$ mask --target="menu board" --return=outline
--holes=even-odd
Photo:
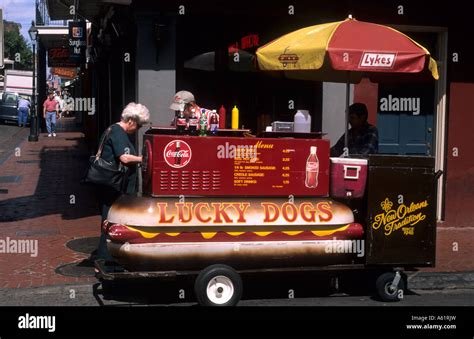
[[[269,145],[274,146],[274,144],[267,144],[259,140],[252,148],[241,156],[235,157],[233,163],[233,176],[234,180],[233,187],[248,187],[254,185],[270,185],[275,189],[282,189],[291,184],[291,164],[294,153],[292,149],[275,149],[271,148],[267,149],[258,147],[264,147]],[[271,161],[268,153],[277,152],[277,154],[271,154]]]
[[[146,150],[149,162],[147,186],[144,191],[153,195],[203,195],[226,196],[232,195],[241,196],[327,196],[329,191],[329,141],[320,139],[260,138],[172,136],[168,135],[145,135],[145,143],[150,150]]]

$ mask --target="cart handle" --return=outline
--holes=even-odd
[[[443,172],[442,170],[438,170],[435,174],[435,181],[436,181],[440,178],[443,173]]]
[[[361,166],[349,165],[344,165],[344,179],[350,179],[357,180],[359,179],[359,175],[361,168]],[[351,175],[347,172],[349,172],[349,170],[355,170],[355,175]]]

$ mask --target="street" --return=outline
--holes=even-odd
[[[174,306],[197,306],[193,294],[193,284],[177,284],[163,283],[152,286],[145,286],[138,284],[131,284],[121,290],[120,287],[105,293],[99,282],[85,284],[43,287],[23,289],[0,289],[0,306],[123,306],[127,305]],[[289,298],[285,298],[282,287],[278,296],[271,296],[261,287],[249,286],[244,292],[244,298],[237,306],[361,306],[374,307],[435,306],[441,307],[458,306],[474,306],[474,289],[430,290],[410,290],[402,301],[390,303],[382,302],[369,295],[349,295],[342,293],[338,293],[327,296],[313,296]],[[251,295],[250,299],[245,297],[246,291]],[[184,296],[184,300],[180,301],[180,296]],[[260,293],[261,299],[255,294]]]
[[[221,336],[231,330],[233,334],[257,334],[261,337],[276,334],[292,338],[309,334],[313,337],[315,329],[334,334],[348,333],[365,335],[371,333],[381,337],[387,333],[392,337],[403,335],[405,337],[438,334],[471,334],[470,311],[474,305],[474,289],[442,290],[414,290],[409,292],[402,301],[391,303],[380,302],[367,295],[356,295],[350,296],[340,293],[328,296],[310,295],[306,297],[285,298],[282,285],[279,296],[270,296],[263,287],[249,286],[243,293],[250,292],[251,298],[244,297],[235,308],[218,309],[199,307],[192,295],[192,283],[166,283],[144,286],[140,284],[127,284],[121,291],[105,292],[99,283],[19,289],[0,289],[0,295],[3,314],[12,320],[5,323],[7,332],[26,334],[24,330],[16,330],[19,315],[32,314],[42,314],[55,315],[57,324],[62,326],[56,330],[64,335],[98,333],[107,336],[128,335],[133,338],[159,331],[160,335],[168,334],[173,337],[185,334],[200,335],[209,331],[209,327],[201,324],[211,322],[212,334]],[[408,326],[421,325],[431,326],[450,325],[443,332],[425,329],[409,330]],[[276,322],[266,331],[247,323],[253,319],[261,323]],[[451,320],[422,322],[421,317],[439,319],[434,316],[447,317]],[[297,320],[309,325],[292,328]],[[359,327],[359,323],[376,320],[370,325]],[[345,325],[340,327],[340,317],[346,318]],[[185,295],[185,300],[179,302],[179,296]],[[315,328],[310,325],[311,320],[315,321]],[[101,327],[103,323],[112,325]],[[154,323],[162,327],[156,329]],[[26,306],[39,308],[21,308]],[[181,328],[183,320],[186,325]],[[13,308],[7,306],[22,306]],[[46,308],[40,306],[55,306]]]

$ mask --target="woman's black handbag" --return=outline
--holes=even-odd
[[[109,162],[101,158],[104,145],[108,138],[111,128],[109,127],[100,145],[96,155],[90,157],[88,170],[82,181],[84,183],[88,183],[98,185],[103,185],[111,187],[121,193],[125,187],[127,170],[126,166],[122,165],[120,161],[116,164],[115,162]]]

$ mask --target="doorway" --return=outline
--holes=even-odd
[[[386,154],[413,155],[431,155],[435,152],[433,148],[434,120],[435,111],[434,108],[434,85],[428,85],[403,86],[385,85],[379,85],[378,90],[377,126],[379,131],[379,153]]]
[[[448,43],[448,31],[446,27],[393,25],[392,27],[408,35],[426,47],[430,51],[438,66],[439,80],[434,82],[432,93],[433,103],[433,113],[431,155],[435,157],[435,171],[441,170],[444,174],[446,169],[447,133],[447,83],[446,85],[447,71]],[[445,203],[446,179],[446,175],[442,175],[438,183],[437,212],[437,221],[443,221],[445,213],[444,210]],[[425,123],[424,128],[428,127]]]

